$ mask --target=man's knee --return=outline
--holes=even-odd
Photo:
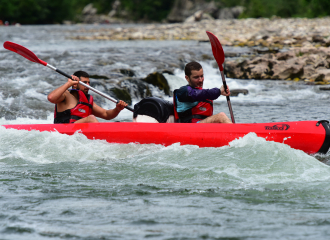
[[[232,123],[229,119],[224,112],[222,112],[217,114],[216,114],[209,117],[205,119],[200,121],[200,123]]]
[[[219,117],[224,118],[222,117],[227,117],[225,113],[223,112],[221,112],[217,114]]]
[[[94,115],[89,115],[89,116],[79,120],[74,123],[97,123],[98,121]]]
[[[223,123],[231,123],[231,122],[230,120],[224,112],[219,112],[221,113],[216,114],[218,122]]]
[[[87,122],[92,123],[98,122],[98,121],[94,115],[89,115],[87,118]]]
[[[216,115],[217,119],[221,120],[222,119],[227,118],[226,114],[223,112],[218,113]]]

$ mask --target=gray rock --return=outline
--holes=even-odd
[[[235,19],[239,17],[239,15],[243,13],[245,9],[244,7],[240,6],[235,6],[237,7],[227,8],[222,8],[219,12],[218,19]]]
[[[322,68],[321,68],[317,70],[316,74],[313,75],[309,78],[315,81],[316,82],[322,81],[326,81],[329,82],[330,80],[330,69]]]
[[[319,90],[324,90],[322,91],[326,90],[324,91],[330,91],[330,87],[320,87]]]
[[[121,4],[119,0],[116,0],[112,5],[112,9],[109,13],[108,16],[111,18],[115,17],[118,13],[118,10]]]
[[[271,79],[277,80],[278,79],[286,79],[290,78],[291,79],[298,78],[302,77],[303,73],[303,67],[305,67],[301,64],[288,64],[285,62],[280,62],[280,63],[275,65],[272,70],[273,70],[273,74],[271,77]]]
[[[93,3],[90,3],[84,7],[82,11],[82,14],[85,15],[95,15],[97,13],[97,9],[93,7]]]
[[[320,43],[324,43],[325,41],[323,37],[324,36],[318,35],[313,35],[312,37],[312,41],[315,42]]]
[[[163,90],[165,95],[171,96],[172,94],[170,91],[170,87],[167,80],[162,73],[155,72],[150,74],[145,78],[141,80],[147,83],[152,84],[152,85],[157,87],[161,90]]]
[[[175,0],[174,5],[169,14],[167,17],[167,21],[171,23],[179,22],[183,22],[188,18],[192,16],[199,11],[203,11],[203,13],[207,13],[211,15],[213,15],[218,9],[213,1],[209,2],[205,0]]]
[[[305,67],[304,65],[303,72],[303,78],[308,79],[310,79],[316,72],[315,68],[311,65],[306,65]]]
[[[209,14],[204,12],[204,10],[200,10],[198,11],[191,16],[189,17],[184,21],[185,23],[198,22],[202,20],[213,20],[214,18],[210,15]]]
[[[282,52],[276,55],[276,59],[281,61],[285,61],[296,57],[294,52],[290,51],[292,52]]]
[[[240,94],[246,95],[248,94],[248,90],[246,89],[234,89],[230,90],[230,96],[235,97],[239,95]]]
[[[304,79],[313,82],[330,82],[330,59],[329,61],[330,51],[328,48],[302,48],[300,49],[296,49],[286,52],[274,54],[267,54],[255,57],[250,60],[244,60],[240,62],[228,61],[225,64],[225,72],[228,77],[244,79],[275,79],[273,80],[282,79]]]

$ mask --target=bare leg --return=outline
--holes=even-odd
[[[221,112],[221,113],[216,114],[206,118],[206,119],[201,120],[199,123],[232,123],[230,119],[227,117],[225,113]]]
[[[98,121],[94,115],[89,115],[89,116],[78,120],[75,122],[73,123],[97,123]]]

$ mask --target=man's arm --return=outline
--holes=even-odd
[[[66,97],[66,90],[72,86],[78,83],[79,82],[79,78],[75,76],[72,76],[74,80],[68,79],[68,80],[65,84],[54,90],[50,93],[49,94],[47,98],[49,102],[56,104],[64,101]]]
[[[93,103],[93,114],[97,117],[102,118],[106,120],[110,120],[116,117],[120,112],[122,110],[127,106],[127,103],[123,102],[125,101],[120,100],[117,104],[115,108],[113,109],[106,110],[102,108],[95,103]]]
[[[186,87],[181,87],[177,92],[177,97],[180,102],[187,102],[204,101],[208,99],[211,100],[217,99],[220,95],[221,93],[219,88],[205,89],[201,89],[193,88],[189,86],[184,86]]]

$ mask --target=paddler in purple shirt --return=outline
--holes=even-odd
[[[230,119],[223,112],[213,115],[213,100],[217,99],[220,95],[229,96],[230,94],[229,87],[226,92],[223,85],[221,88],[203,89],[204,75],[202,66],[197,62],[189,62],[185,67],[185,77],[189,84],[189,85],[181,87],[182,88],[174,90],[175,121],[181,123],[232,123]]]

